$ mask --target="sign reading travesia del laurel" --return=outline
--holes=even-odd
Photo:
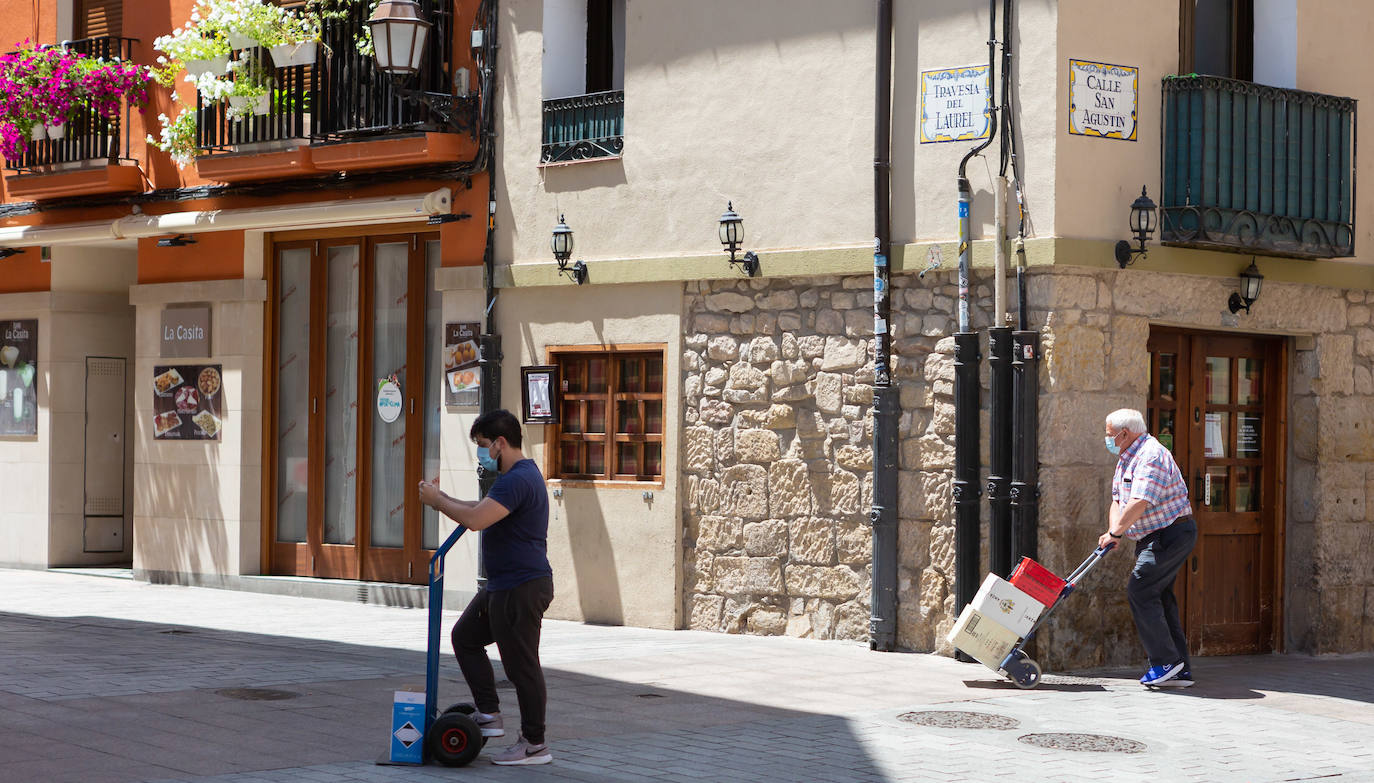
[[[921,143],[962,141],[988,138],[991,131],[991,100],[988,66],[983,65],[921,72]]]
[[[1138,121],[1138,68],[1070,59],[1069,64],[1069,91],[1070,111],[1069,130],[1071,134],[1136,141]]]

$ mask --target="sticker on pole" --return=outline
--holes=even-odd
[[[386,423],[393,423],[400,417],[403,407],[401,390],[396,378],[392,376],[379,382],[376,406],[379,417]]]

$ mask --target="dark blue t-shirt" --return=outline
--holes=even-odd
[[[547,558],[548,498],[543,476],[533,459],[521,459],[497,479],[487,496],[509,510],[509,515],[482,531],[481,545],[488,582],[485,588],[490,591],[511,589],[530,580],[553,575]]]

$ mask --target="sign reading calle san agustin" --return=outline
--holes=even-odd
[[[1070,134],[1135,141],[1137,137],[1139,68],[1069,59],[1069,93],[1070,109],[1069,130]]]
[[[164,358],[198,358],[211,356],[210,335],[210,307],[206,305],[193,306],[165,307],[162,312],[161,325],[160,356]]]
[[[974,140],[988,138],[991,131],[991,99],[988,66],[983,65],[921,72],[921,143],[929,143]]]

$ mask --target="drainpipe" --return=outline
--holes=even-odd
[[[497,48],[497,0],[488,0],[481,6],[487,10],[481,68],[483,111],[479,154],[487,171],[489,187],[486,242],[483,261],[485,284],[485,328],[479,337],[480,371],[479,414],[502,408],[501,385],[501,337],[497,330],[494,247],[496,190],[494,133],[495,95],[494,71]],[[485,498],[500,474],[479,468],[479,496]],[[478,551],[478,586],[483,589],[487,582],[485,563],[479,546]]]
[[[990,514],[989,533],[989,562],[991,571],[1005,578],[1011,574],[1013,548],[1010,500],[1012,460],[1011,402],[1012,398],[1012,329],[1006,326],[1007,300],[1006,284],[1007,266],[1007,169],[1010,158],[1011,132],[1011,112],[1009,102],[1009,82],[1011,75],[1011,0],[1003,0],[1003,18],[1001,82],[1001,121],[1003,132],[1000,138],[1000,170],[995,182],[994,309],[989,335],[991,401],[990,416],[990,461],[987,488]]]
[[[953,497],[955,509],[955,571],[956,607],[963,607],[972,601],[979,584],[981,535],[980,526],[979,444],[980,440],[979,407],[979,366],[978,335],[970,329],[969,300],[971,245],[971,214],[972,192],[966,173],[967,162],[991,144],[996,133],[996,107],[991,112],[989,138],[968,152],[960,162],[958,174],[959,255],[958,274],[959,280],[958,331],[955,335],[954,378],[955,415],[955,463],[953,483]],[[989,78],[995,69],[997,0],[989,0]]]
[[[898,420],[900,413],[899,391],[891,375],[890,284],[890,160],[892,27],[893,11],[892,0],[879,0],[877,27],[874,182],[875,186],[874,312],[875,389],[873,455],[873,505],[870,512],[873,563],[871,593],[870,649],[891,652],[896,646]]]

